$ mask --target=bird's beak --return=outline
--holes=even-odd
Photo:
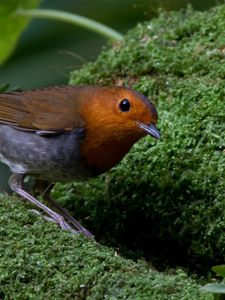
[[[159,132],[153,124],[146,125],[146,124],[139,122],[138,123],[139,127],[142,129],[148,134],[157,139],[160,139],[160,134]]]

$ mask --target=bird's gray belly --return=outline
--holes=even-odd
[[[0,159],[9,166],[12,172],[16,173],[29,174],[34,175],[46,180],[55,181],[67,181],[75,179],[82,179],[90,177],[92,175],[90,170],[86,167],[84,162],[80,154],[80,148],[84,135],[84,129],[77,129],[71,132],[66,132],[54,135],[41,136],[33,132],[19,130],[6,125],[0,125]]]

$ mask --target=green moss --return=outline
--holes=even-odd
[[[0,225],[0,295],[0,299],[108,299],[169,299],[206,299],[212,299],[211,295],[200,292],[199,287],[182,272],[178,271],[172,275],[159,273],[150,269],[148,265],[142,262],[136,263],[118,256],[114,250],[99,245],[80,235],[74,235],[61,230],[55,225],[45,221],[28,210],[29,206],[19,202],[18,198],[2,196],[0,200]]]
[[[104,51],[94,63],[87,64],[80,70],[73,72],[70,83],[75,84],[99,84],[104,85],[120,83],[130,86],[145,94],[156,103],[159,114],[159,123],[162,139],[157,144],[150,138],[146,138],[135,145],[129,155],[105,177],[96,180],[85,184],[76,184],[74,192],[77,201],[76,210],[89,217],[88,227],[94,231],[100,239],[111,245],[118,245],[136,257],[141,255],[160,266],[168,265],[172,266],[179,265],[195,271],[209,270],[211,265],[222,263],[224,259],[225,241],[224,235],[225,227],[225,199],[224,195],[225,185],[224,175],[225,161],[225,116],[224,111],[225,89],[224,85],[225,71],[225,6],[221,5],[205,13],[192,11],[189,7],[188,11],[169,13],[161,13],[158,18],[137,26],[127,36],[124,44],[115,45],[112,49]]]

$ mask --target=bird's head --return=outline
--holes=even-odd
[[[104,160],[104,165],[108,169],[117,163],[130,149],[135,142],[146,135],[149,135],[159,140],[160,135],[155,126],[158,118],[156,109],[153,103],[149,101],[146,97],[131,89],[123,87],[90,87],[87,94],[87,99],[82,103],[81,110],[81,114],[84,121],[87,136],[84,145],[84,151],[89,153],[88,157],[98,156],[99,160]],[[90,160],[95,161],[97,158],[91,159]]]
[[[160,135],[155,126],[158,118],[157,112],[155,106],[143,95],[133,90],[122,87],[92,87],[95,89],[92,91],[90,86],[90,94],[84,102],[82,106],[82,115],[85,122],[85,125],[88,130],[97,130],[99,135],[103,136],[107,133],[112,139],[112,136],[118,137],[122,137],[126,140],[128,136],[138,137],[139,138],[148,134],[157,139],[159,139]]]

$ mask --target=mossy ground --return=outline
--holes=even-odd
[[[142,300],[157,299],[169,299],[185,300],[198,299],[211,300],[212,296],[200,291],[196,283],[181,271],[177,271],[169,275],[164,274],[151,270],[147,264],[143,262],[136,263],[118,256],[114,250],[99,245],[80,235],[75,235],[59,229],[56,225],[47,222],[30,211],[28,204],[20,203],[17,197],[7,197],[3,195],[0,199],[0,272],[0,299],[90,299],[138,299]]]
[[[203,13],[190,10],[173,13],[161,13],[158,18],[139,25],[128,34],[124,43],[114,45],[112,49],[103,51],[96,62],[86,65],[80,70],[72,73],[70,84],[94,84],[105,85],[122,84],[130,86],[146,95],[155,102],[159,113],[159,128],[163,139],[157,143],[148,137],[137,143],[123,161],[107,174],[86,183],[75,183],[57,186],[54,192],[64,205],[76,214],[96,236],[98,241],[114,247],[118,253],[137,259],[144,258],[151,264],[161,269],[180,266],[191,272],[202,274],[210,270],[211,265],[224,263],[225,236],[225,199],[224,195],[225,185],[224,175],[225,157],[225,121],[224,106],[225,88],[224,84],[225,74],[225,4]],[[29,212],[22,204],[18,204],[14,198],[1,199],[0,297],[7,299],[177,299],[212,299],[211,295],[201,293],[195,283],[180,271],[172,275],[153,271],[143,262],[137,263],[115,255],[114,251],[95,244],[80,236],[72,236]]]
[[[83,213],[91,216],[87,224],[104,241],[118,245],[134,255],[140,254],[160,267],[179,265],[196,272],[207,272],[213,264],[224,263],[225,239],[225,199],[224,195],[225,185],[224,175],[225,161],[225,115],[224,111],[225,91],[225,36],[223,32],[225,25],[225,6],[223,5],[206,12],[195,12],[191,9],[181,12],[161,13],[157,19],[139,25],[128,34],[124,44],[114,46],[111,50],[103,52],[95,63],[89,64],[72,74],[71,84],[99,84],[104,85],[121,83],[130,86],[146,95],[155,102],[159,115],[158,126],[161,132],[162,140],[156,143],[149,137],[140,141],[117,167],[104,177],[83,185],[75,185],[74,195],[79,201],[75,203],[77,211],[81,207]]]

